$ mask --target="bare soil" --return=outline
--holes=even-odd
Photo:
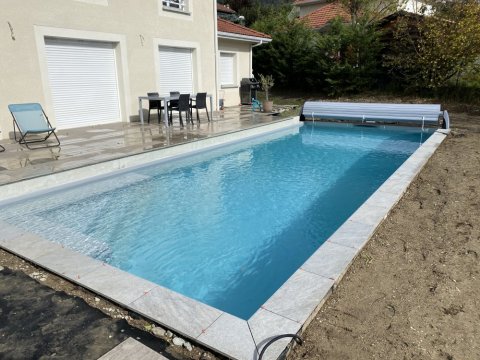
[[[87,359],[96,360],[129,337],[133,338],[161,354],[169,359],[192,359],[209,360],[220,359],[201,347],[194,345],[193,350],[189,351],[181,346],[176,346],[172,343],[174,335],[153,336],[154,326],[159,330],[163,330],[160,326],[105,299],[36,266],[0,248],[0,314],[0,360],[57,359]]]
[[[157,350],[164,350],[166,344],[156,341],[154,337],[130,326],[125,320],[114,320],[101,312],[90,307],[81,299],[39,284],[22,272],[5,269],[0,272],[0,359],[39,359],[46,358],[75,359],[96,359],[129,337],[141,339]]]
[[[454,112],[451,116],[453,131],[430,160],[404,196],[357,258],[337,288],[303,334],[304,344],[294,348],[288,356],[289,360],[308,359],[480,359],[480,117]]]

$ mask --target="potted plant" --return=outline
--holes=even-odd
[[[273,108],[273,101],[269,101],[269,89],[273,87],[274,85],[274,80],[272,75],[267,75],[265,76],[261,74],[259,74],[259,81],[263,90],[265,91],[265,99],[263,102],[263,111],[266,112],[272,112]]]

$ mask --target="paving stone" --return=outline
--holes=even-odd
[[[310,315],[315,309],[326,297],[330,292],[334,282],[333,280],[299,269],[287,281],[262,307],[264,309],[284,317],[302,324],[307,320]]]
[[[207,328],[219,318],[222,313],[221,311],[175,292],[165,288],[158,286],[150,291],[128,305],[132,309],[155,321],[191,338],[195,338],[201,334],[203,330]]]
[[[205,329],[197,339],[200,342],[212,346],[221,353],[240,360],[249,360],[257,358],[258,353],[247,322],[239,318],[226,313],[223,313],[212,325]]]
[[[101,357],[97,360],[129,360],[133,359],[152,360],[167,360],[167,358],[163,356],[132,338],[129,338],[123,342]]]
[[[295,334],[301,329],[301,324],[263,309],[259,309],[248,321],[249,326],[257,347],[258,352],[260,353],[267,343],[275,337],[280,335],[289,334]],[[276,360],[290,342],[291,342],[292,338],[285,338],[276,341],[265,350],[263,360]]]
[[[346,270],[357,254],[358,250],[348,247],[330,242],[326,241],[301,267],[301,269],[325,277],[330,278],[336,281]]]

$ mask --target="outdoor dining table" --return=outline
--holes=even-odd
[[[172,96],[167,95],[165,96],[138,96],[139,106],[139,111],[140,121],[143,126],[144,120],[142,102],[144,100],[161,100],[164,104],[164,123],[166,127],[169,127],[168,114],[168,102],[172,100],[178,100],[180,95]],[[210,102],[210,116],[213,120],[213,97],[211,94],[207,94],[207,98],[209,98]],[[191,95],[190,97],[191,101],[196,99],[196,95]]]

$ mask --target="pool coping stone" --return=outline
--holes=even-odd
[[[82,254],[67,249],[60,245],[1,221],[0,247],[87,288],[92,291],[202,344],[224,355],[237,359],[256,359],[263,346],[276,335],[301,332],[321,307],[380,224],[399,200],[434,152],[446,137],[448,131],[436,130],[365,202],[325,242],[266,302],[250,319],[244,320],[219,310]],[[224,145],[241,140],[238,132],[223,135],[230,139],[222,139],[218,145],[211,142],[221,137],[214,137],[196,141],[193,146],[177,145],[183,151],[192,152]],[[282,124],[278,122],[244,130],[244,140],[271,132],[298,125],[298,117]],[[283,339],[271,345],[265,355],[265,359],[276,359],[292,341],[288,339]],[[113,171],[128,167],[130,162],[122,163],[112,160]],[[170,148],[165,148],[169,154],[161,159],[167,159],[180,154],[180,150],[173,156]],[[152,159],[153,152],[149,152],[144,164],[160,159]],[[54,185],[65,185],[64,179]],[[121,291],[115,289],[121,281]],[[327,267],[321,266],[323,261],[327,262]],[[86,174],[82,168],[81,177]],[[42,179],[39,184],[46,185]],[[207,144],[201,145],[204,140]]]
[[[279,334],[278,329],[282,329],[282,334],[297,334],[301,328],[302,324],[274,313],[263,308],[259,308],[255,313],[248,321],[249,328],[257,347],[259,354],[268,341]],[[286,349],[292,338],[286,338],[275,342],[265,352],[263,359],[268,360],[275,360]],[[268,323],[268,327],[264,325]]]
[[[220,317],[200,334],[196,339],[199,342],[209,347],[214,346],[216,350],[223,355],[237,359],[254,359],[258,355],[257,348],[253,338],[247,321],[227,313],[223,313]]]

